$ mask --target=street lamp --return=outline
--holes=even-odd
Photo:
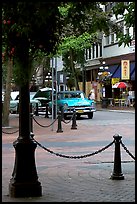
[[[51,87],[50,81],[52,80],[52,77],[50,72],[49,71],[46,77],[45,82],[47,82],[46,85],[47,87]]]
[[[36,82],[35,75],[33,75],[30,82],[30,91],[32,92],[36,92],[37,91],[37,87]]]
[[[99,70],[97,80],[101,85],[102,86],[101,89],[103,98],[105,98],[105,85],[109,84],[110,82],[111,76],[112,74],[108,71],[109,67],[104,65],[106,64],[105,61],[103,61],[102,64],[103,65],[99,67]]]

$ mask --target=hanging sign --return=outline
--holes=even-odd
[[[124,80],[129,80],[130,78],[130,64],[129,60],[121,60],[121,79]]]

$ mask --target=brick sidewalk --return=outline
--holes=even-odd
[[[3,145],[2,152],[2,202],[135,202],[135,163],[122,148],[122,172],[124,176],[125,180],[113,180],[109,178],[113,172],[114,164],[113,162],[114,158],[114,145],[101,153],[93,156],[81,159],[73,159],[61,158],[44,150],[37,145],[35,158],[39,181],[41,182],[42,188],[42,197],[18,198],[11,198],[8,194],[8,186],[12,173],[14,165],[14,154],[13,142],[18,138],[18,131],[17,133],[10,135],[3,134],[2,141]],[[33,130],[35,135],[34,138],[44,146],[58,153],[68,155],[84,155],[98,150],[109,143],[113,141],[113,133],[114,129],[113,125],[105,126],[94,126],[88,127],[80,122],[80,120],[76,123],[78,125],[76,130],[71,129],[71,123],[65,124],[64,122],[62,125],[63,132],[59,133],[56,132],[58,128],[58,120],[54,123],[53,127],[43,128],[35,123]],[[128,141],[133,137],[134,139],[134,128],[131,128],[131,125],[120,125],[116,128],[124,134],[124,139]],[[10,120],[10,126],[15,128],[4,129],[4,131],[9,131],[17,130],[18,126],[18,116],[12,116]],[[45,118],[41,116],[35,116],[36,120],[43,125],[47,125],[51,124],[51,118]],[[129,145],[131,152],[134,152],[134,145]]]

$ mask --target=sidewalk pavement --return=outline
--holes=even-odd
[[[38,176],[38,180],[41,182],[42,190],[42,197],[16,198],[10,198],[8,187],[10,181],[14,165],[15,153],[13,142],[18,138],[18,131],[14,134],[2,134],[2,202],[135,202],[135,162],[121,146],[122,160],[121,158],[122,173],[124,176],[124,180],[114,180],[109,178],[113,175],[114,167],[114,145],[102,152],[91,157],[76,159],[65,158],[57,156],[46,151],[38,145],[35,151],[35,159]],[[71,123],[65,124],[62,125],[63,132],[57,133],[58,121],[56,121],[53,126],[46,128],[41,127],[35,123],[33,129],[35,139],[44,146],[55,152],[65,155],[85,155],[96,151],[112,142],[113,125],[105,126],[93,126],[89,127],[83,124],[79,121],[77,121],[77,129],[71,129]],[[124,137],[125,140],[130,141],[132,136],[133,142],[129,142],[129,149],[134,154],[134,128],[130,125],[118,126],[119,131],[123,131]],[[10,117],[10,124],[11,128],[6,128],[3,130],[11,132],[17,130],[18,126],[18,115]],[[36,118],[40,124],[45,125],[51,124],[51,118],[46,118],[42,116],[36,116]],[[116,111],[129,111],[134,114],[134,109],[123,110],[119,109],[118,110],[111,108],[103,109],[97,106],[97,110]]]
[[[122,112],[126,112],[135,113],[135,107],[131,106],[132,107],[126,106],[114,106],[108,105],[107,108],[102,108],[102,107],[101,103],[97,103],[96,105],[96,109],[98,110],[113,111]]]

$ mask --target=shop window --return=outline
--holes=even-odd
[[[86,79],[87,81],[91,81],[91,72],[92,71],[88,70],[86,72]]]
[[[92,69],[91,72],[91,77],[92,81],[96,81],[97,76],[98,72],[98,69]]]

